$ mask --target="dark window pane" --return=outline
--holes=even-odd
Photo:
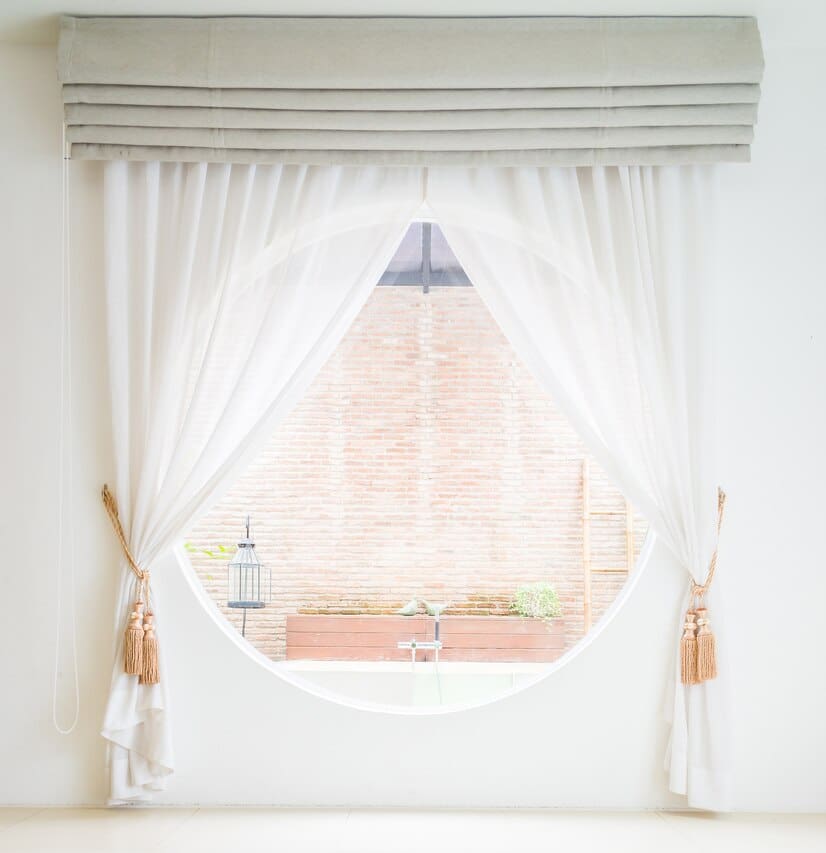
[[[420,222],[414,222],[410,226],[393,258],[379,281],[380,285],[403,285],[424,286],[426,278],[429,286],[468,286],[470,282],[438,225],[432,223],[428,229]],[[429,255],[429,272],[425,269],[425,258]],[[425,244],[429,239],[429,254]]]

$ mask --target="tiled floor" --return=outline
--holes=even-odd
[[[395,853],[399,851],[468,853],[528,853],[534,851],[629,853],[697,853],[741,853],[826,851],[826,816],[756,815],[716,816],[654,812],[460,811],[241,809],[11,809],[0,809],[0,852],[5,853],[75,853],[145,853],[162,850],[177,853],[256,853],[260,851],[290,853],[341,851],[345,853]]]

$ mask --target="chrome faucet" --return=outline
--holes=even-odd
[[[435,659],[438,663],[439,655],[439,651],[442,647],[442,643],[438,640],[428,641],[417,641],[415,638],[408,641],[399,641],[396,648],[403,649],[410,649],[411,653],[411,662],[415,664],[417,651],[419,648],[424,649],[431,649],[435,651]]]
[[[430,641],[419,641],[414,638],[408,641],[399,641],[396,648],[403,649],[410,649],[411,653],[411,663],[415,664],[418,649],[430,649],[434,650],[436,663],[438,663],[439,657],[439,652],[443,645],[440,639],[440,611],[437,610],[435,614],[434,633],[434,640]]]

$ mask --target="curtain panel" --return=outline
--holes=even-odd
[[[646,165],[748,160],[764,59],[756,20],[744,17],[668,17],[334,18],[92,18],[64,17],[61,24],[58,57],[70,156],[83,159],[108,159],[370,165]]]
[[[129,547],[142,570],[149,570],[237,477],[280,420],[288,413],[341,339],[384,270],[422,198],[423,176],[412,171],[116,162],[105,166],[105,267],[116,499]],[[150,686],[123,672],[124,626],[135,596],[133,576],[125,562],[115,616],[118,642],[102,734],[109,744],[111,804],[148,798],[161,787],[174,766],[165,662],[160,658],[161,682]],[[172,634],[156,594],[151,602],[161,649]]]
[[[708,297],[713,291],[716,180],[714,166],[569,169],[438,170],[431,174],[428,201],[455,253],[507,338],[543,388],[555,399],[606,472],[647,518],[651,528],[685,568],[687,581],[703,584],[717,541],[717,484],[714,453],[713,391],[707,380],[713,373]],[[686,687],[680,682],[678,661],[667,707],[672,733],[666,763],[672,792],[687,795],[691,806],[723,810],[729,805],[730,768],[724,679]],[[678,649],[682,618],[675,627],[674,644]]]

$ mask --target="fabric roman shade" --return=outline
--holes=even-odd
[[[425,165],[542,165],[657,164],[748,160],[764,62],[756,20],[741,17],[340,18],[64,18],[60,27],[59,62],[70,156],[75,158],[258,163]]]

